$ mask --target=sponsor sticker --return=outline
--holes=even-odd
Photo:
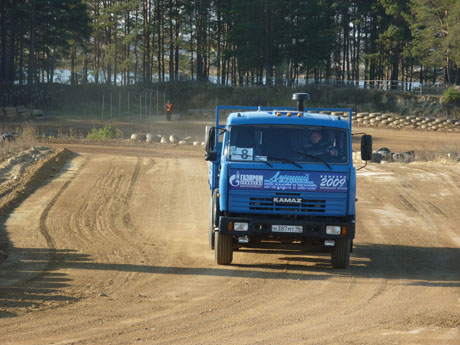
[[[229,182],[231,187],[243,189],[249,189],[254,188],[259,189],[263,189],[264,181],[264,176],[260,174],[248,173],[240,173],[240,171],[236,171],[236,173],[230,176]]]
[[[258,170],[236,169],[231,169],[229,180],[230,189],[252,189],[272,191],[329,192],[346,192],[348,187],[348,181],[346,173],[301,172],[297,171],[274,171]]]

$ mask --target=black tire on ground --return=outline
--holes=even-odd
[[[376,163],[381,163],[382,159],[383,159],[383,155],[382,154],[377,152],[373,152],[372,155],[371,162]]]
[[[335,245],[332,249],[331,256],[331,262],[333,267],[336,268],[345,268],[348,266],[349,262],[350,253],[351,245],[351,240],[349,239],[338,239],[335,241]]]
[[[227,265],[231,264],[233,257],[233,245],[232,241],[233,241],[232,235],[220,234],[220,231],[215,231],[215,260],[218,265]]]
[[[380,153],[381,152],[388,153],[392,152],[387,148],[385,147],[381,147],[383,148],[379,148],[379,149],[375,151]]]

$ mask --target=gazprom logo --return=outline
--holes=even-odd
[[[230,176],[229,181],[230,185],[234,187],[245,188],[263,188],[264,179],[264,175],[252,174],[241,174],[238,170],[236,173]]]
[[[229,181],[230,185],[232,185],[234,187],[238,187],[240,184],[240,180],[239,182],[240,176],[240,174],[238,170],[237,173],[231,176],[230,175]]]

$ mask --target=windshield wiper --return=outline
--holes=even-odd
[[[253,157],[255,161],[260,162],[262,162],[268,165],[269,167],[273,167],[274,166],[267,161],[260,158],[256,156],[255,156]]]
[[[267,156],[267,159],[275,160],[279,161],[283,163],[290,163],[301,169],[302,169],[302,166],[293,160],[288,159],[284,158],[275,157],[269,156]]]
[[[249,155],[247,156],[253,158],[254,161],[258,162],[262,162],[266,164],[270,167],[273,167],[273,165],[268,162],[269,161],[264,160],[257,156]],[[244,162],[248,160],[240,160],[242,161],[237,161],[240,162]]]
[[[329,163],[325,160],[321,158],[311,154],[299,151],[294,151],[295,153],[303,155],[305,157],[312,158],[317,160],[325,164],[329,169],[330,170],[332,170],[332,168]]]

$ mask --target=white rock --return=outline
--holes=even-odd
[[[169,141],[172,143],[178,143],[180,141],[179,137],[173,134],[171,136],[170,134]]]
[[[145,140],[146,136],[142,134],[136,133],[135,133],[131,135],[131,139],[134,140],[143,140],[141,141]]]

